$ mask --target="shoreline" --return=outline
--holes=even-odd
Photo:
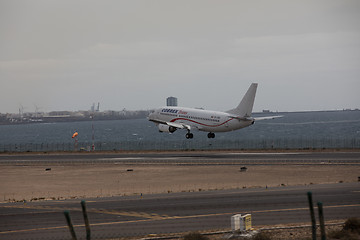
[[[108,116],[98,115],[105,112],[78,111],[65,111],[66,115],[59,115],[39,117],[39,113],[23,113],[31,116],[30,117],[21,119],[21,117],[16,113],[0,113],[0,116],[14,115],[17,117],[7,118],[12,120],[5,120],[0,121],[0,126],[15,125],[31,124],[52,123],[74,122],[99,121],[126,120],[141,119],[146,119],[149,114],[151,110],[136,110],[128,112],[135,112],[139,114],[137,117],[125,116],[114,116],[110,115]],[[291,111],[272,111],[254,112],[251,114],[258,115],[281,114],[311,113],[334,112],[355,112],[360,111],[360,109],[356,108],[354,109],[348,109],[318,110],[313,110]],[[72,114],[82,112],[84,116],[71,116],[71,112]],[[61,113],[64,113],[64,111],[57,111]],[[57,112],[56,110],[52,112]],[[92,119],[92,115],[94,118]]]

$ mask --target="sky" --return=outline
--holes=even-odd
[[[92,104],[100,102],[100,110],[147,110],[166,105],[166,97],[177,96],[179,106],[194,107],[223,111],[236,107],[252,82],[259,84],[253,111],[271,110],[281,111],[331,110],[360,107],[360,0],[301,0],[297,1],[279,0],[217,0],[113,0],[0,0],[0,113],[17,113],[22,106],[25,112],[71,110],[89,110]]]

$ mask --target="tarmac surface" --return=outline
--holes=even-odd
[[[8,194],[6,189],[10,188],[13,192],[0,203],[0,239],[71,239],[63,211],[69,210],[78,238],[85,239],[85,229],[80,200],[85,198],[93,239],[117,237],[138,237],[159,234],[179,233],[191,231],[200,231],[231,230],[230,217],[235,214],[252,214],[253,227],[258,227],[292,223],[309,224],[310,220],[307,192],[312,191],[314,206],[319,201],[324,203],[325,221],[344,220],[350,217],[360,217],[360,183],[356,181],[360,171],[360,152],[289,152],[275,153],[201,152],[177,153],[70,154],[40,154],[0,155],[0,186],[1,194]],[[45,186],[50,186],[61,195],[66,195],[64,188],[76,193],[63,198],[69,199],[47,197],[34,199],[35,189],[46,192]],[[101,187],[105,190],[107,185],[115,191],[109,194],[114,197],[89,197]],[[30,200],[13,202],[12,196],[18,196],[27,191],[33,195]],[[77,184],[87,188],[84,198],[75,192]],[[241,172],[240,167],[246,167],[247,171]],[[128,187],[128,193],[124,194],[123,188]],[[163,191],[172,187],[172,191]],[[56,199],[49,201],[38,200]]]
[[[127,153],[105,153],[99,152],[91,153],[87,152],[77,153],[41,153],[35,154],[31,153],[25,154],[0,154],[0,164],[29,164],[33,165],[52,164],[70,164],[85,163],[89,164],[104,163],[136,164],[140,163],[147,164],[218,164],[222,165],[229,164],[235,165],[242,164],[316,164],[360,164],[360,151],[319,151],[315,152],[309,151],[291,151],[273,152],[269,151],[261,152],[230,152],[232,151],[194,152],[151,152],[139,153],[135,152]]]
[[[149,234],[164,234],[203,230],[230,230],[231,223],[230,219],[233,214],[251,214],[253,227],[286,223],[310,224],[310,219],[307,195],[308,190],[312,192],[314,205],[319,201],[323,202],[326,221],[343,219],[360,216],[360,183],[344,183],[340,184],[315,185],[304,187],[281,187],[270,189],[225,190],[210,192],[180,193],[125,197],[116,197],[101,199],[87,199],[87,211],[90,222],[92,239],[119,237],[132,237],[149,236]],[[24,203],[7,203],[0,206],[1,213],[0,218],[0,239],[70,239],[71,235],[68,229],[63,212],[69,210],[76,234],[81,239],[85,239],[85,227],[79,200],[68,200],[64,201],[52,201]]]

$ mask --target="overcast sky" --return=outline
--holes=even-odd
[[[216,110],[227,110],[236,107],[252,81],[259,84],[253,111],[267,109],[278,111],[326,110],[349,108],[360,108],[360,0],[291,1],[265,0],[261,1],[157,0],[100,1],[53,0],[0,0],[0,112],[18,112],[21,105],[29,112],[34,112],[36,105],[41,111],[64,110],[88,110],[93,103],[100,102],[100,110],[121,110],[125,108],[131,110],[150,109],[165,105],[167,96],[177,96],[179,106],[194,107]]]

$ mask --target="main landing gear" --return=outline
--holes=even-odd
[[[207,136],[209,137],[207,138],[215,138],[215,134],[211,132],[209,132]]]
[[[189,132],[185,135],[186,139],[192,139],[193,138],[193,134],[190,132]],[[209,132],[207,136],[209,137],[207,138],[215,138],[215,133]]]
[[[188,139],[192,139],[193,138],[193,134],[189,132],[186,134],[186,138]]]

